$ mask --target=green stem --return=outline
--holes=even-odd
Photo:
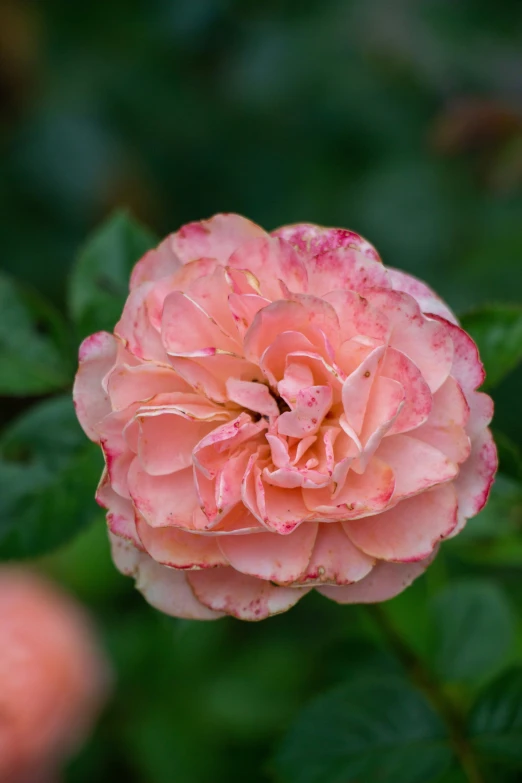
[[[447,725],[452,746],[469,783],[484,783],[484,779],[478,765],[476,757],[466,735],[464,722],[459,711],[453,702],[446,694],[419,656],[404,640],[393,625],[385,611],[378,605],[368,605],[367,609],[381,632],[386,638],[392,649],[408,673],[412,680],[425,694],[433,705],[444,719]]]

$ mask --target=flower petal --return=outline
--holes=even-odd
[[[307,275],[305,267],[295,249],[283,239],[265,236],[252,239],[242,245],[233,253],[228,262],[229,266],[233,268],[249,270],[259,280],[261,294],[272,300],[281,299],[280,279],[292,292],[302,292],[307,290]]]
[[[138,411],[137,418],[139,424],[138,455],[143,468],[148,474],[157,476],[164,475],[192,466],[192,453],[194,448],[204,436],[211,432],[216,427],[215,422],[195,421],[187,416],[182,415],[178,409],[173,407],[165,407],[155,411]]]
[[[418,493],[438,484],[452,480],[458,473],[458,466],[443,453],[432,445],[416,438],[404,434],[383,439],[375,455],[382,460],[392,468],[395,478],[394,500],[401,499]]]
[[[146,473],[142,467],[139,459],[135,458],[130,467],[128,480],[130,493],[134,504],[137,510],[152,527],[162,527],[172,525],[190,530],[194,528],[193,519],[194,511],[200,506],[194,484],[192,468],[187,468],[168,475],[160,476],[152,476]]]
[[[130,285],[131,290],[146,282],[152,282],[174,274],[181,267],[181,262],[172,249],[172,245],[171,236],[167,236],[156,248],[149,251],[137,262],[131,274]]]
[[[285,611],[294,605],[308,592],[310,588],[289,588],[273,585],[269,582],[241,573],[229,567],[187,573],[187,578],[197,599],[212,610],[225,613],[244,620],[257,621]]]
[[[343,587],[327,586],[318,588],[319,592],[326,597],[340,604],[379,603],[391,599],[400,593],[425,571],[434,557],[430,556],[426,559],[411,563],[393,563],[379,562],[365,578],[352,585]]]
[[[394,290],[400,291],[408,294],[416,300],[422,312],[430,315],[435,314],[457,325],[458,323],[456,317],[443,301],[428,285],[411,275],[396,269],[388,267],[388,273],[390,281]]]
[[[219,549],[216,538],[186,532],[173,527],[156,528],[150,527],[142,517],[138,515],[137,522],[137,530],[141,541],[146,550],[156,562],[174,568],[189,570],[228,565],[227,561]]]
[[[255,577],[283,584],[289,584],[298,580],[306,569],[311,556],[318,529],[317,524],[308,523],[302,525],[289,535],[285,536],[267,532],[258,534],[254,536],[228,536],[219,538],[219,545],[225,557],[236,570]]]
[[[347,247],[357,250],[367,257],[372,259],[379,260],[379,255],[374,247],[366,240],[358,234],[347,229],[332,228],[306,223],[301,223],[282,227],[272,232],[272,236],[278,236],[284,239],[300,251],[312,257],[339,248]]]
[[[222,264],[226,264],[231,254],[243,243],[254,237],[267,237],[266,232],[254,223],[239,215],[230,213],[231,214],[218,214],[207,220],[189,223],[185,225],[171,237],[171,246],[174,253],[185,264],[202,257],[214,257]]]
[[[187,581],[185,573],[167,567],[155,562],[152,558],[142,555],[138,568],[136,586],[151,606],[166,614],[181,618],[203,620],[217,619],[223,615],[210,609],[197,600]]]
[[[390,287],[387,270],[380,260],[375,260],[365,255],[355,248],[343,246],[317,255],[307,261],[309,284],[309,289],[320,296],[335,290],[345,289],[362,292],[367,288],[377,287],[382,288]]]
[[[164,303],[162,323],[162,337],[165,348],[168,354],[187,357],[211,355],[217,352],[234,352],[238,350],[238,343],[224,333],[214,320],[195,302],[181,292],[175,291],[167,296]]]
[[[355,547],[345,533],[342,524],[338,523],[320,524],[312,555],[307,569],[299,581],[305,584],[318,584],[333,583],[339,585],[347,585],[362,579],[372,570],[375,560]],[[308,526],[302,525],[300,530]]]
[[[370,556],[389,561],[408,562],[425,559],[431,554],[438,541],[447,537],[457,524],[457,498],[453,484],[446,484],[403,501],[393,508],[376,516],[368,517],[343,523],[345,531],[355,545]]]
[[[99,442],[99,434],[95,428],[98,423],[111,411],[109,397],[102,385],[102,380],[112,368],[116,359],[117,342],[113,336],[106,332],[98,332],[85,339],[82,343],[79,350],[79,368],[75,378],[73,390],[73,398],[77,416],[82,427],[89,438],[95,442]]]

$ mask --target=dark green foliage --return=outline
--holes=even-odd
[[[93,736],[64,773],[65,783],[216,783],[234,781],[253,783],[373,783],[518,783],[521,773],[522,547],[522,133],[518,80],[522,69],[522,7],[518,0],[404,3],[375,0],[244,3],[239,0],[116,0],[78,5],[63,0],[40,0],[38,4],[9,2],[0,7],[1,216],[0,331],[0,555],[2,559],[43,557],[37,563],[91,607],[116,671],[114,695]],[[111,565],[105,527],[93,497],[102,468],[101,454],[80,430],[69,398],[79,340],[91,332],[112,328],[120,315],[132,266],[157,240],[186,222],[218,211],[238,211],[268,227],[304,220],[353,228],[375,243],[386,263],[418,275],[444,297],[479,344],[496,406],[494,426],[502,467],[488,506],[458,537],[445,543],[426,575],[377,614],[365,608],[337,606],[312,593],[288,614],[254,626],[226,619],[210,624],[171,620],[156,613]]]

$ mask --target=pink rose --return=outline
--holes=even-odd
[[[476,346],[447,307],[426,285],[406,274],[384,266],[373,246],[352,231],[302,224],[285,227],[270,234],[233,213],[185,226],[143,257],[133,270],[129,296],[113,335],[98,332],[83,342],[74,393],[79,420],[90,438],[101,444],[107,463],[96,498],[106,508],[115,562],[124,573],[132,574],[150,604],[179,617],[210,619],[226,614],[253,621],[287,610],[313,587],[339,603],[382,601],[397,594],[426,569],[440,541],[457,533],[485,504],[497,465],[496,450],[487,426],[492,416],[492,399],[476,390],[485,377]]]
[[[88,733],[105,697],[108,683],[106,663],[99,650],[89,621],[79,606],[40,577],[21,568],[4,566],[0,570],[0,783],[54,783],[64,761]]]

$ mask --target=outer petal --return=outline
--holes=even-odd
[[[394,290],[401,291],[410,295],[417,301],[423,313],[428,314],[435,314],[457,325],[458,323],[456,317],[439,296],[427,285],[413,276],[399,270],[388,267],[388,273],[390,281]]]
[[[219,538],[219,545],[225,557],[236,570],[255,577],[284,584],[289,584],[298,580],[306,569],[311,556],[318,529],[317,524],[308,523],[302,525],[288,536],[282,536],[275,533],[263,533],[253,536],[228,536]]]
[[[388,561],[407,562],[422,560],[430,555],[438,541],[447,537],[457,524],[457,499],[455,490],[452,484],[446,484],[403,501],[390,510],[379,515],[343,523],[346,532],[355,545],[371,556]]]
[[[369,258],[379,260],[379,255],[374,247],[366,240],[358,234],[347,229],[331,228],[305,223],[301,223],[282,227],[272,232],[272,235],[281,237],[307,256],[312,257],[339,248],[351,248],[357,250]]]
[[[228,565],[227,559],[222,554],[218,546],[216,538],[190,533],[174,528],[154,528],[148,525],[143,518],[138,516],[137,521],[137,528],[140,539],[146,550],[156,562],[173,568],[189,570]]]
[[[342,604],[376,603],[388,600],[396,596],[409,586],[412,582],[424,572],[434,557],[430,556],[424,560],[411,563],[390,563],[380,562],[372,570],[368,576],[353,585],[342,587],[330,586],[317,588],[319,592],[328,598]]]
[[[187,578],[197,599],[206,606],[215,611],[222,612],[244,620],[256,621],[285,611],[295,605],[311,588],[289,588],[273,585],[269,582],[245,575],[230,567],[188,573]]]
[[[399,435],[383,439],[375,454],[393,469],[395,480],[394,500],[398,500],[421,492],[435,485],[452,480],[458,474],[458,467],[446,455],[430,444],[406,435]]]
[[[108,394],[103,388],[102,381],[114,364],[116,358],[117,342],[113,336],[106,332],[98,332],[85,339],[80,346],[79,355],[79,368],[75,379],[73,391],[73,398],[77,416],[82,427],[91,440],[99,443],[99,436],[95,427],[111,410]]]
[[[357,249],[345,246],[322,253],[308,260],[307,264],[310,290],[316,295],[320,296],[332,291],[346,289],[361,292],[368,288],[376,287],[385,288],[389,287],[387,271],[382,263],[365,255]]]
[[[272,300],[281,299],[280,279],[292,292],[303,292],[307,290],[307,275],[305,267],[299,256],[291,245],[283,240],[267,236],[252,239],[239,247],[230,258],[228,264],[233,268],[248,270],[255,275],[260,285],[260,291],[263,296]]]
[[[463,521],[476,515],[484,506],[488,498],[498,465],[497,451],[490,430],[486,429],[472,440],[472,450],[469,458],[461,467],[459,475],[455,482],[459,503],[459,530],[463,525]]]
[[[172,275],[178,270],[181,265],[181,260],[173,253],[171,236],[169,236],[159,244],[158,247],[147,252],[135,266],[132,272],[130,283],[131,290],[146,282],[151,282]]]
[[[212,257],[217,259],[221,264],[225,264],[232,253],[243,243],[255,237],[267,237],[266,232],[258,226],[240,215],[232,214],[218,214],[207,220],[187,224],[171,237],[171,246],[174,253],[185,264],[202,257]]]
[[[96,501],[103,507],[107,509],[107,520],[109,531],[113,534],[130,542],[139,550],[143,550],[143,546],[136,530],[134,508],[131,502],[117,494],[112,488],[108,480],[108,474],[105,470],[96,493]]]
[[[134,504],[138,512],[154,527],[174,526],[189,529],[194,529],[193,518],[195,510],[199,507],[199,503],[194,484],[192,467],[164,476],[150,476],[142,468],[139,460],[135,458],[129,470],[128,480],[130,493]]]
[[[237,342],[224,333],[214,320],[196,303],[182,292],[173,292],[165,299],[163,311],[162,328],[162,337],[167,353],[177,356],[191,357],[212,355],[219,351],[233,353],[237,351],[239,347]]]
[[[178,376],[172,368],[155,363],[147,363],[134,366],[125,365],[117,365],[110,374],[108,380],[108,391],[110,398],[111,406],[114,411],[119,411],[138,401],[145,401],[161,393],[176,392],[193,392],[193,388],[188,383]]]
[[[161,565],[148,557],[143,556],[139,564],[136,582],[136,587],[153,607],[169,615],[182,618],[204,620],[216,619],[222,615],[201,604],[194,595],[188,584],[184,573]]]
[[[341,523],[331,523],[329,524],[320,524],[318,534],[310,561],[305,573],[299,581],[305,584],[318,584],[333,583],[339,585],[345,585],[361,580],[372,570],[375,560],[356,548],[346,535]],[[302,525],[300,530],[308,526]]]
[[[433,320],[427,318],[422,314],[416,301],[408,294],[385,290],[369,290],[364,294],[374,306],[382,310],[389,319],[392,330],[390,341],[392,347],[406,354],[419,368],[431,391],[434,392],[444,383],[451,371],[454,355],[454,347],[450,332],[450,325],[440,319]]]
[[[459,326],[449,322],[438,316],[434,316],[439,322],[445,325],[450,335],[454,345],[454,353],[451,374],[457,381],[465,392],[467,393],[479,387],[483,382],[485,378],[485,372],[479,354],[478,349],[472,338]]]

